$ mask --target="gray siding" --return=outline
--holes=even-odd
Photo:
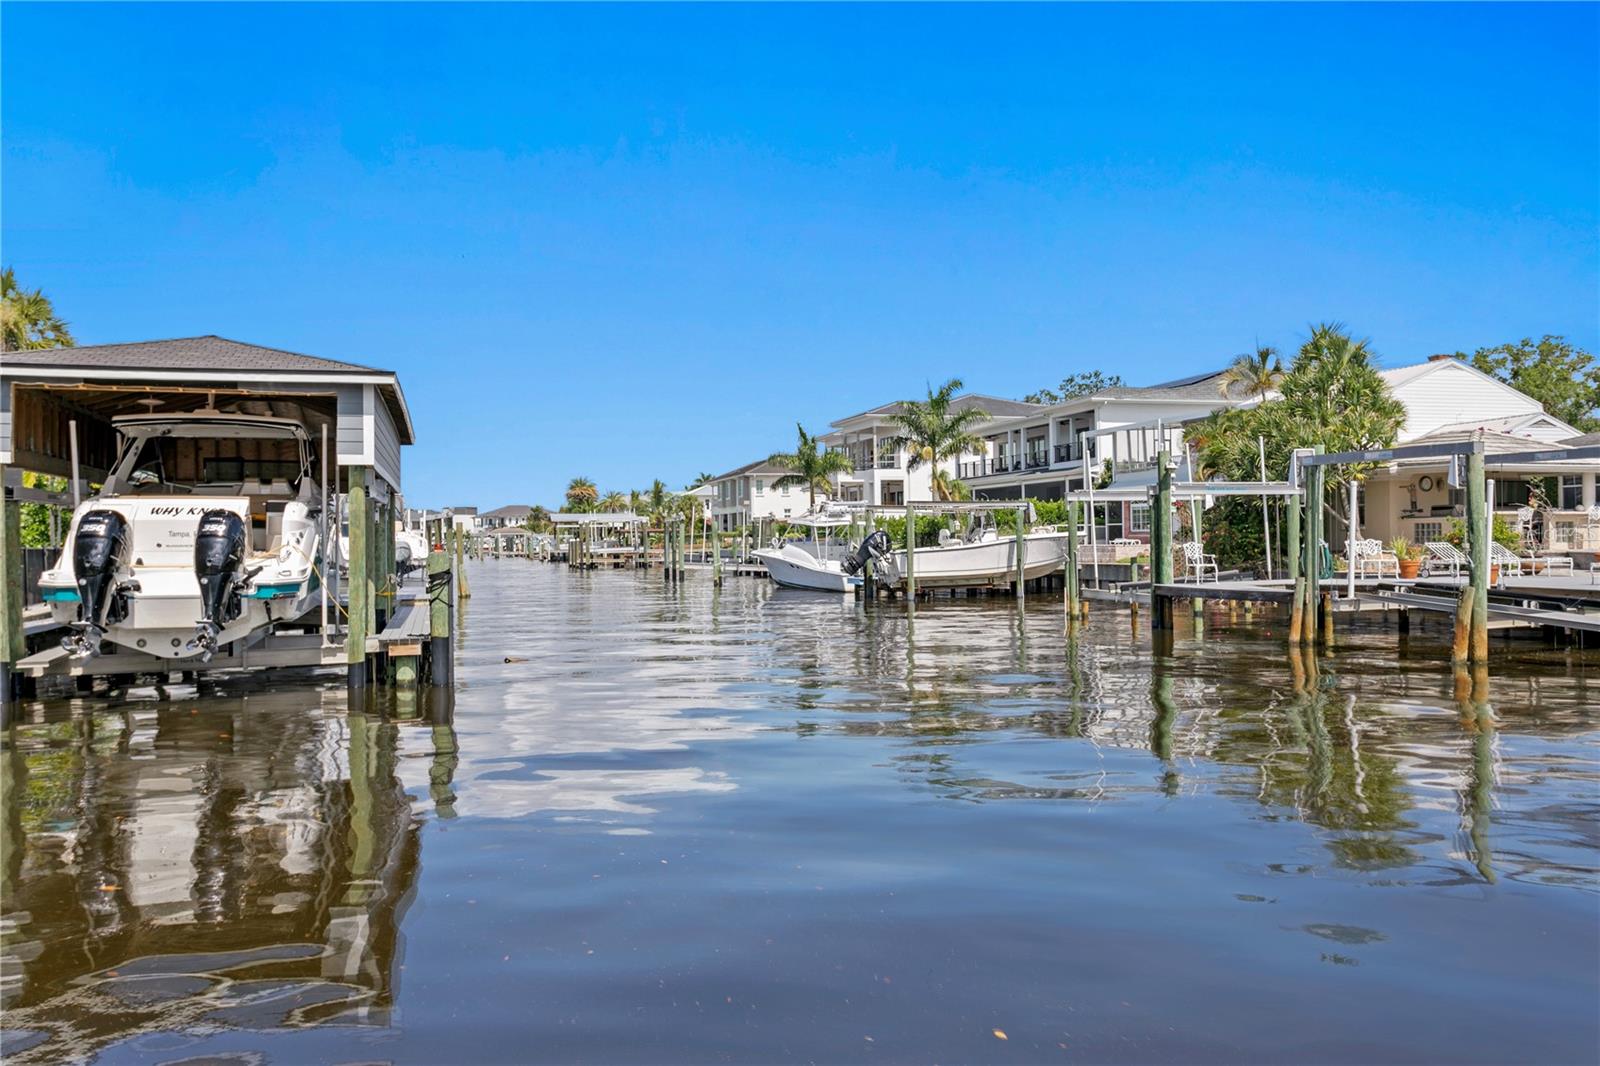
[[[7,463],[11,462],[12,440],[12,425],[11,402],[12,386],[9,381],[0,381],[0,463]]]
[[[366,452],[364,430],[364,398],[371,390],[369,386],[355,385],[342,385],[337,387],[337,446],[335,450],[340,465],[366,465]]]
[[[395,423],[386,404],[375,387],[368,387],[372,395],[375,414],[373,450],[375,469],[395,487],[401,486],[401,448]]]

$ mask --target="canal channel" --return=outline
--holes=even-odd
[[[653,572],[588,571],[507,558],[469,563],[471,594],[457,613],[455,692],[375,690],[352,708],[342,674],[289,673],[26,702],[4,741],[0,978],[7,1062],[359,1061],[762,1062],[1595,1061],[1600,892],[1600,653],[1525,642],[1498,648],[1486,685],[1451,674],[1447,632],[1353,631],[1313,664],[1293,658],[1266,614],[1180,613],[1169,650],[1126,611],[1101,611],[1066,637],[1060,597],[876,604],[696,573],[674,586]]]

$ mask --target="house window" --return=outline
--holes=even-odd
[[[1442,540],[1443,528],[1443,523],[1437,522],[1417,522],[1413,528],[1412,540],[1416,543],[1436,542]]]
[[[791,508],[783,508],[783,515],[786,519],[791,516]]]
[[[1560,489],[1560,510],[1577,510],[1582,507],[1583,489],[1583,475],[1562,475]]]
[[[790,492],[790,486],[786,484],[781,487],[781,494],[784,496],[788,496]]]
[[[1097,504],[1094,509],[1096,539],[1103,542],[1121,538],[1123,534],[1122,521],[1122,503]]]
[[[755,495],[761,495],[764,493],[764,479],[755,479]]]
[[[1496,509],[1511,509],[1527,506],[1530,498],[1528,481],[1519,479],[1496,480],[1494,493],[1495,497],[1494,505]]]
[[[1143,503],[1136,503],[1131,505],[1129,531],[1136,533],[1150,533],[1150,505]]]

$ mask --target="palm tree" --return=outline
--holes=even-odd
[[[67,323],[57,316],[49,299],[38,289],[28,292],[18,286],[13,269],[9,267],[0,272],[0,351],[32,350],[76,346]]]
[[[584,512],[593,510],[598,499],[598,492],[594,482],[589,478],[578,476],[570,480],[565,493],[566,509],[571,512]]]
[[[600,498],[597,504],[597,509],[604,512],[613,513],[619,513],[627,510],[629,503],[629,498],[619,491],[611,491]]]
[[[644,499],[648,515],[653,520],[663,520],[672,508],[674,496],[666,487],[663,481],[659,478],[654,480]]]
[[[688,487],[692,489],[697,488],[714,480],[715,476],[711,473],[701,472],[695,478]]]
[[[904,432],[891,439],[894,447],[909,447],[908,469],[915,469],[925,462],[932,464],[930,483],[936,498],[947,501],[953,499],[954,483],[943,474],[939,464],[944,460],[955,458],[965,452],[978,451],[984,447],[984,441],[972,432],[972,428],[988,419],[988,413],[975,406],[960,410],[953,410],[952,397],[962,386],[960,379],[950,379],[936,391],[929,387],[926,401],[908,400],[899,402],[899,411],[890,417]]]
[[[772,483],[776,489],[799,485],[808,489],[810,510],[815,511],[817,489],[827,493],[832,486],[831,475],[853,471],[853,463],[845,452],[823,450],[817,437],[806,433],[802,425],[797,423],[798,438],[796,451],[792,453],[773,453],[767,462],[793,472],[781,476]]]
[[[531,532],[544,532],[550,524],[549,511],[541,505],[534,505],[525,519],[525,525]]]
[[[1218,379],[1218,392],[1225,397],[1242,390],[1246,395],[1259,397],[1263,402],[1271,392],[1278,388],[1284,376],[1284,370],[1276,349],[1269,346],[1258,345],[1253,353],[1240,353]]]

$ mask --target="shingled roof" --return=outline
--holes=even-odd
[[[391,372],[361,365],[244,343],[213,335],[140,342],[9,352],[5,353],[5,361],[9,366],[99,369],[157,370],[198,370],[254,372],[384,374]]]
[[[1012,400],[982,394],[968,393],[952,398],[950,406],[951,411],[960,412],[975,407],[984,411],[992,418],[1004,418],[1029,414],[1044,409],[1044,405]],[[902,401],[895,401],[869,410],[834,421],[830,425],[835,426],[866,416],[890,416],[900,413],[904,406]]]

